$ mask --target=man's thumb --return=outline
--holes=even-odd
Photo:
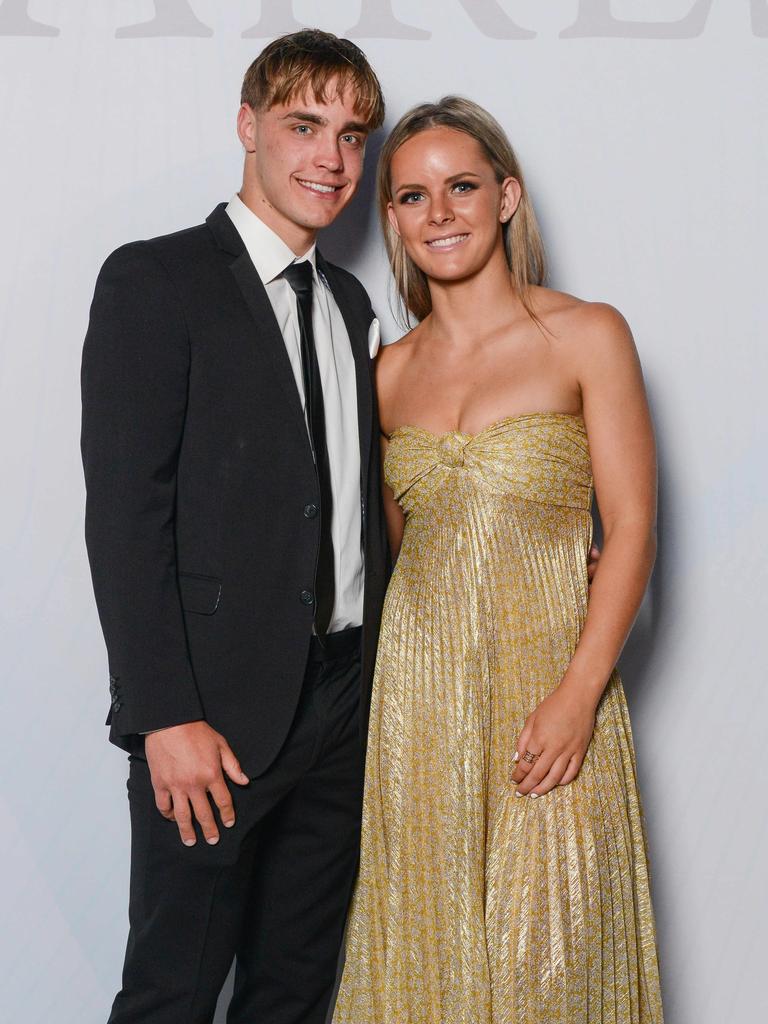
[[[221,760],[222,767],[231,780],[237,784],[244,785],[249,782],[248,777],[244,774],[236,757],[226,741],[222,740],[220,744]]]

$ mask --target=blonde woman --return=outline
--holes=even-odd
[[[485,110],[464,99],[450,97],[406,113],[385,144],[379,170],[379,202],[389,254],[402,304],[419,322],[403,339],[382,351],[377,370],[389,536],[397,561],[385,602],[370,718],[361,866],[349,923],[346,965],[333,1021],[343,1024],[661,1024],[662,1013],[643,821],[626,700],[614,666],[639,607],[655,556],[655,462],[653,434],[637,355],[628,326],[615,309],[547,289],[541,240],[518,162],[501,127]],[[591,544],[593,487],[605,532],[603,551],[588,598],[587,555]]]

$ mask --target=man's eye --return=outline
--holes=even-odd
[[[420,193],[416,192],[410,192],[402,195],[400,199],[401,204],[412,204],[416,202],[424,196]]]
[[[306,125],[296,125],[294,130],[299,134],[303,135],[310,134],[312,130],[310,126]]]
[[[342,135],[342,141],[348,144],[355,146],[361,145],[361,140],[358,136],[354,135]]]

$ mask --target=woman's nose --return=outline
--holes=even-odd
[[[432,202],[430,209],[430,222],[437,224],[443,224],[453,219],[453,214],[449,204],[441,200],[437,200]]]

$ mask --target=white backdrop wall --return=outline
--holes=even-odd
[[[412,103],[456,91],[484,103],[506,126],[523,161],[548,243],[555,287],[618,305],[635,329],[658,430],[661,481],[660,552],[652,586],[623,659],[648,822],[668,1024],[745,1024],[768,1019],[766,896],[768,845],[765,793],[766,473],[766,302],[768,7],[766,0],[299,0],[34,1],[0,0],[0,110],[2,242],[0,250],[1,643],[0,750],[2,933],[0,940],[0,1019],[11,1023],[97,1024],[105,1020],[118,981],[127,926],[128,826],[124,757],[106,740],[107,671],[82,540],[83,494],[78,446],[80,350],[98,266],[117,244],[198,223],[240,185],[241,153],[233,127],[242,72],[268,38],[305,23],[356,37],[380,73],[388,101],[388,127]],[[388,273],[371,203],[371,176],[379,143],[373,141],[363,193],[323,243],[326,254],[355,270],[369,288],[390,340],[399,335],[389,314]]]

